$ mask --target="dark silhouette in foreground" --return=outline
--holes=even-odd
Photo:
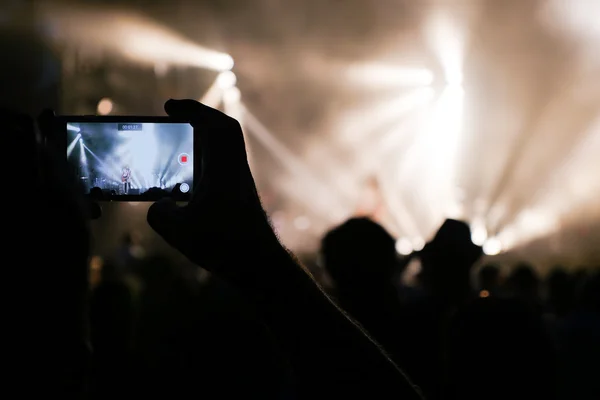
[[[526,304],[519,300],[490,297],[475,300],[470,304],[462,309],[452,318],[448,336],[448,354],[445,392],[448,399],[504,399],[513,397],[526,398],[553,399],[555,395],[556,362],[552,349],[539,315],[534,313]]]
[[[442,398],[444,390],[443,384],[445,371],[446,335],[450,318],[460,308],[466,304],[475,296],[470,285],[470,275],[472,267],[482,254],[482,249],[472,243],[469,226],[465,222],[454,220],[446,220],[431,241],[427,243],[423,250],[414,255],[421,260],[422,270],[419,276],[424,294],[406,306],[405,318],[406,332],[404,336],[404,360],[408,373],[423,390],[426,397],[430,399]]]
[[[222,113],[191,100],[171,101],[164,106],[168,114],[191,122],[203,143],[203,177],[187,206],[179,207],[171,200],[155,203],[148,211],[148,222],[166,241],[198,265],[210,271],[237,289],[254,307],[293,371],[294,392],[298,398],[367,396],[377,398],[420,398],[405,376],[371,339],[328,298],[289,252],[279,242],[262,208],[247,161],[242,131],[238,122]],[[28,267],[18,269],[22,274],[11,282],[27,282],[27,289],[18,287],[13,298],[21,300],[8,319],[11,346],[19,350],[19,357],[10,364],[8,380],[16,383],[20,379],[20,395],[24,398],[42,394],[68,398],[79,398],[85,393],[89,350],[87,329],[89,233],[87,223],[89,209],[70,175],[62,150],[54,148],[51,143],[40,149],[32,135],[30,143],[31,154],[40,154],[39,162],[26,167],[37,180],[30,185],[33,201],[18,203],[14,214],[24,217],[9,223],[11,250],[28,256]],[[52,123],[45,123],[42,128],[53,128]],[[203,387],[194,385],[200,395]]]
[[[361,395],[393,397],[418,398],[418,394],[403,374],[368,336],[329,299],[289,252],[280,244],[261,205],[248,164],[242,131],[238,122],[222,113],[191,100],[167,101],[165,108],[168,114],[176,118],[189,121],[202,141],[203,172],[201,181],[187,206],[179,207],[171,200],[158,201],[148,211],[148,222],[164,239],[194,262],[228,282],[242,292],[253,304],[288,360],[294,372],[297,396],[304,398],[316,395],[341,397]]]
[[[335,296],[340,306],[361,324],[385,349],[398,364],[402,362],[402,333],[405,328],[402,320],[403,312],[398,290],[393,281],[400,265],[395,247],[395,240],[382,226],[366,218],[356,218],[348,221],[328,233],[322,241],[322,253],[325,268],[335,283]]]

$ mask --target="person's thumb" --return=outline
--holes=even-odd
[[[172,246],[179,249],[182,244],[182,240],[187,236],[186,231],[185,219],[183,216],[184,208],[179,206],[171,198],[166,198],[152,204],[148,210],[147,217],[147,221],[151,228],[163,238],[168,243]]]
[[[209,109],[208,107],[194,100],[187,99],[179,100],[170,99],[165,103],[164,108],[167,114],[172,117],[193,123],[204,115]]]

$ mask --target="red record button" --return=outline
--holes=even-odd
[[[185,153],[183,153],[179,155],[179,159],[178,160],[181,165],[185,165],[188,164],[189,160],[189,155]]]

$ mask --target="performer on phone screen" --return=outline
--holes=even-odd
[[[130,180],[131,182],[131,170],[128,165],[125,165],[122,171],[122,177],[121,177],[123,185],[123,193],[127,195],[129,191],[131,185]]]

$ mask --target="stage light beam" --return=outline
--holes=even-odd
[[[115,53],[131,60],[153,66],[158,64],[196,67],[220,71],[229,71],[234,67],[234,61],[231,55],[204,47],[153,20],[136,13],[115,9],[91,7],[86,8],[69,5],[59,6],[40,2],[39,12],[54,29],[53,40],[79,46],[89,53]]]
[[[67,150],[67,158],[70,156],[74,149],[77,144],[81,138],[81,133],[78,133],[77,135],[72,142],[68,145]],[[68,128],[69,130],[69,127]]]
[[[352,83],[371,88],[387,88],[397,86],[401,87],[406,86],[410,87],[427,86],[432,84],[434,79],[432,72],[423,68],[411,68],[401,67],[377,63],[362,65],[355,65],[348,68],[346,72],[346,78]]]

